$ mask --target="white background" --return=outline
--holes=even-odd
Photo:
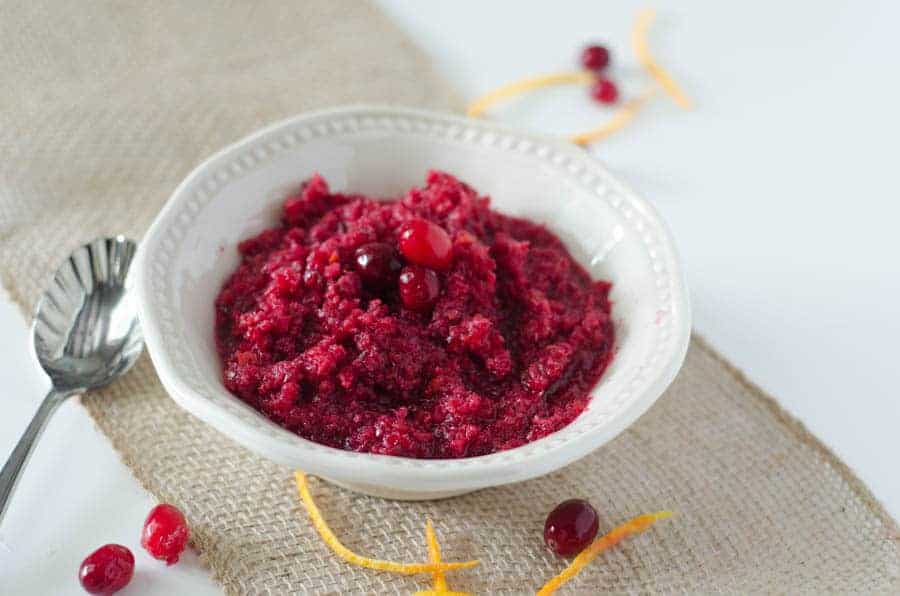
[[[695,111],[683,112],[666,100],[654,101],[627,130],[591,149],[613,172],[658,206],[673,229],[690,278],[696,329],[811,428],[858,473],[896,518],[900,515],[900,477],[895,470],[900,447],[900,362],[900,264],[898,168],[900,40],[900,3],[774,2],[735,3],[692,1],[657,5],[661,18],[650,34],[654,51],[697,102]],[[0,533],[0,592],[20,594],[81,594],[75,575],[81,559],[101,543],[120,542],[132,548],[138,561],[135,580],[122,594],[219,594],[193,553],[171,569],[148,558],[139,547],[138,531],[154,500],[139,487],[75,400],[63,406],[51,423],[23,479]],[[628,96],[647,85],[627,44],[636,2],[517,2],[380,0],[381,5],[433,59],[436,66],[467,100],[513,77],[572,68],[581,45],[591,39],[606,41],[614,51],[612,74]],[[0,460],[10,452],[47,386],[29,353],[25,323],[4,299],[0,303],[0,379],[4,402],[0,423]],[[490,117],[552,135],[593,127],[610,114],[587,99],[582,88],[543,92],[496,109]]]

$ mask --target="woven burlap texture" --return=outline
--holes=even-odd
[[[373,101],[452,109],[456,102],[416,49],[369,4],[347,0],[314,0],[301,3],[70,3],[61,1],[4,3],[0,25],[0,269],[5,287],[23,308],[30,308],[58,262],[75,246],[98,235],[124,233],[138,239],[179,180],[206,155],[260,126],[307,109],[351,102]],[[565,589],[566,594],[602,592],[872,593],[900,591],[900,555],[896,525],[846,467],[701,341],[693,340],[683,372],[655,406],[619,438],[582,461],[542,479],[431,503],[398,503],[362,496],[313,480],[313,492],[336,533],[354,550],[385,558],[413,561],[425,558],[424,517],[434,518],[447,559],[480,558],[480,568],[451,574],[450,586],[483,594],[523,594],[533,591],[564,566],[542,547],[541,530],[545,513],[560,500],[582,495],[597,505],[604,529],[640,512],[673,508],[679,515],[604,555]],[[230,594],[406,594],[427,586],[428,578],[409,578],[350,567],[333,556],[314,533],[297,498],[290,471],[259,458],[182,411],[166,396],[147,357],[119,383],[82,401],[139,481],[157,497],[182,507],[192,524],[194,544],[215,577]]]

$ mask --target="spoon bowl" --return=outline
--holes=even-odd
[[[125,287],[125,280],[136,250],[136,243],[121,237],[100,238],[77,249],[58,269],[49,288],[39,299],[32,328],[33,342],[37,358],[57,390],[78,393],[107,384],[128,370],[142,352],[143,340],[135,303]]]
[[[75,250],[57,271],[49,288],[38,301],[32,328],[33,345],[38,360],[53,385],[0,473],[0,522],[4,516],[12,493],[36,441],[50,416],[62,402],[69,397],[108,384],[132,368],[142,350],[143,338],[134,301],[126,288],[126,278],[136,250],[136,243],[121,236],[113,238],[100,238]]]

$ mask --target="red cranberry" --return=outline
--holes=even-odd
[[[433,306],[440,292],[440,286],[438,276],[433,270],[417,266],[408,266],[403,268],[399,278],[399,292],[402,303],[406,308],[416,311],[425,311]]]
[[[599,522],[597,512],[587,501],[579,499],[571,499],[559,504],[547,517],[544,530],[544,538],[547,546],[557,554],[563,556],[569,556],[577,554],[591,543],[598,532]]]
[[[618,90],[615,84],[610,80],[601,78],[596,81],[591,88],[591,94],[594,99],[601,103],[610,104],[615,103],[618,98]]]
[[[166,561],[167,565],[171,565],[177,562],[181,553],[185,549],[189,536],[189,529],[183,514],[174,506],[167,504],[159,504],[151,510],[144,524],[141,539],[141,545],[156,559]]]
[[[581,55],[581,64],[586,69],[594,71],[599,71],[603,69],[609,64],[610,58],[609,52],[605,47],[598,45],[592,45],[584,48]]]
[[[444,229],[434,223],[421,219],[414,219],[403,224],[400,231],[399,244],[400,251],[409,262],[441,271],[448,269],[452,262],[452,243],[450,237]]]
[[[361,246],[356,250],[354,260],[355,268],[364,282],[374,287],[382,287],[388,285],[394,281],[402,266],[393,246],[384,243],[373,242]]]
[[[83,560],[79,570],[79,580],[84,589],[91,594],[111,594],[125,587],[132,580],[135,562],[132,552],[124,546],[116,544],[106,544],[96,550]]]

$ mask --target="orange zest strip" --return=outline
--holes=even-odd
[[[632,120],[643,105],[657,92],[657,88],[653,87],[641,95],[629,100],[617,111],[613,115],[610,119],[600,126],[586,132],[570,136],[569,140],[574,143],[583,146],[605,138],[623,128]]]
[[[689,110],[692,106],[691,102],[671,76],[655,61],[650,52],[647,40],[647,32],[655,17],[654,11],[646,9],[639,13],[632,32],[632,45],[638,59],[644,67],[658,82],[669,96],[681,107]]]
[[[477,560],[455,563],[435,563],[419,564],[399,563],[390,561],[374,559],[358,555],[347,548],[335,537],[322,516],[309,491],[307,477],[302,471],[295,471],[295,479],[299,494],[312,523],[323,540],[335,554],[349,563],[355,565],[376,570],[392,572],[405,575],[440,572],[473,567],[479,564]]]
[[[434,590],[417,591],[413,596],[473,596],[468,593],[449,590],[444,573],[441,571],[436,571],[432,574],[434,579]],[[426,519],[426,540],[428,547],[430,562],[437,564],[441,562],[441,550],[432,523],[430,519]]]
[[[594,82],[595,76],[587,71],[575,71],[549,74],[526,78],[506,84],[488,93],[471,103],[467,109],[467,115],[473,117],[483,114],[489,107],[501,101],[532,90],[560,84],[584,84]]]
[[[441,551],[431,519],[426,519],[426,540],[428,547],[429,557],[429,561],[436,564],[441,562]],[[444,573],[441,571],[435,571],[433,575],[435,591],[447,591],[448,587]]]
[[[615,528],[605,535],[595,541],[581,552],[561,573],[549,581],[537,592],[537,596],[547,596],[554,593],[559,587],[571,579],[602,552],[615,545],[628,536],[644,532],[655,522],[672,516],[672,512],[666,511],[662,511],[638,516]]]

